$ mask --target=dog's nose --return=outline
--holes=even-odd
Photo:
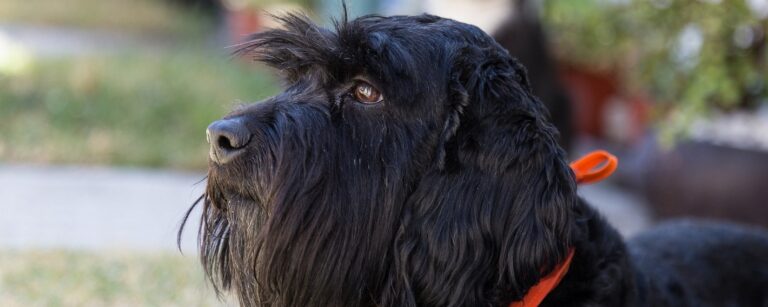
[[[227,163],[245,151],[245,148],[251,138],[250,132],[240,119],[225,119],[216,121],[209,125],[206,131],[207,140],[210,145],[210,150],[209,155],[212,160],[220,164]]]

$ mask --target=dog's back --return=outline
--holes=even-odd
[[[629,240],[627,245],[638,273],[637,279],[640,300],[649,306],[768,306],[768,231],[729,224],[698,221],[681,221],[662,225]]]

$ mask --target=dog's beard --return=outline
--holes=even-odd
[[[205,194],[197,202],[203,202],[203,211],[200,229],[199,244],[201,260],[207,275],[219,294],[221,289],[240,289],[236,292],[247,291],[255,287],[241,286],[252,279],[255,261],[259,256],[255,254],[259,251],[262,243],[258,241],[258,231],[266,220],[264,211],[254,200],[234,199],[226,196],[210,175]],[[243,293],[247,297],[254,297],[252,293]]]
[[[407,184],[392,181],[407,177],[390,167],[393,163],[385,163],[386,159],[361,159],[359,151],[353,157],[331,156],[329,152],[315,151],[307,155],[306,148],[325,148],[319,145],[300,144],[300,154],[284,144],[273,157],[301,157],[306,161],[260,161],[250,174],[231,175],[211,169],[203,202],[203,217],[200,232],[201,257],[207,274],[218,290],[232,290],[243,306],[330,306],[373,305],[385,284],[391,281],[394,238],[400,229],[402,207],[407,193],[401,190]],[[229,178],[256,182],[228,182]],[[339,152],[353,152],[342,148]]]

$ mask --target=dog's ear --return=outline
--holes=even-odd
[[[300,76],[312,71],[324,71],[324,69],[312,69],[320,67],[328,67],[334,64],[328,62],[334,59],[335,34],[328,30],[313,23],[307,16],[293,13],[289,13],[283,16],[270,16],[280,23],[280,28],[267,30],[250,35],[243,43],[235,46],[234,55],[251,55],[257,61],[262,62],[274,68],[289,82],[294,82]],[[346,23],[346,17],[344,17],[343,23]]]
[[[442,169],[445,167],[449,143],[455,135],[461,123],[464,111],[471,97],[478,104],[482,104],[493,96],[503,95],[503,91],[510,86],[517,85],[516,90],[523,91],[526,95],[531,96],[531,89],[525,68],[517,61],[510,58],[506,52],[493,48],[484,49],[474,46],[465,46],[456,49],[448,85],[448,94],[445,120],[437,149],[436,158],[437,166]],[[524,103],[526,107],[530,107],[533,111],[543,114],[549,112],[533,96],[530,103]],[[479,64],[478,59],[483,59]],[[494,55],[489,57],[488,53]]]
[[[522,297],[528,289],[560,262],[568,253],[572,220],[570,211],[576,203],[575,183],[562,151],[557,144],[555,128],[547,122],[543,105],[531,95],[524,69],[500,48],[484,48],[467,46],[457,54],[449,89],[448,108],[434,167],[424,175],[406,205],[405,226],[399,238],[400,267],[415,301],[404,304],[449,305],[503,305]]]

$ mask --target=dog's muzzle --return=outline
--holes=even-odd
[[[212,161],[219,164],[224,164],[232,160],[243,153],[251,138],[251,134],[240,118],[234,118],[230,119],[225,119],[216,121],[209,125],[206,131],[206,137],[210,147],[209,156]]]

